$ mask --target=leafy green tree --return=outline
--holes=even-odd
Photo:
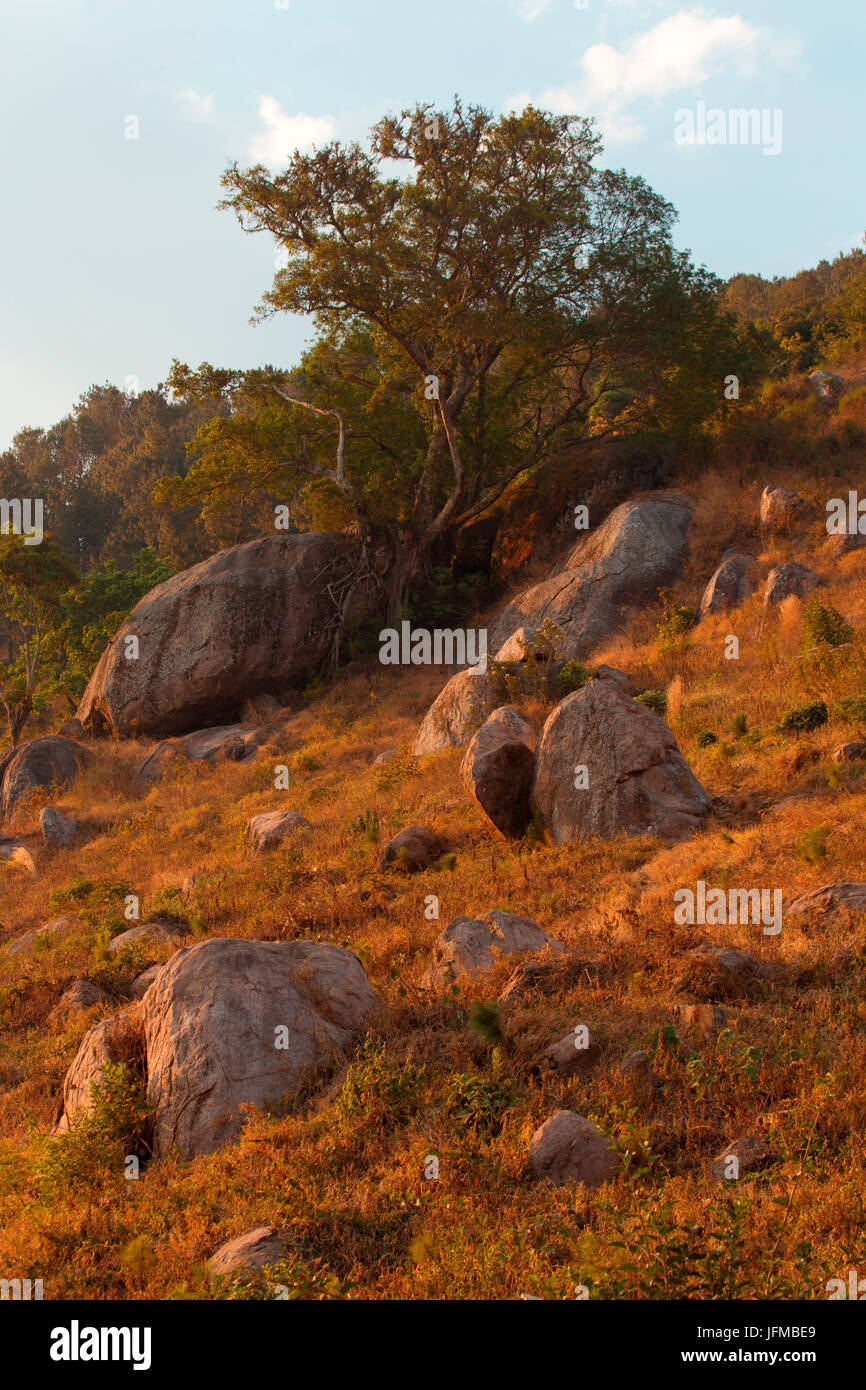
[[[0,535],[0,613],[5,622],[10,651],[9,658],[0,671],[0,697],[5,713],[12,747],[17,745],[28,720],[44,694],[50,671],[50,638],[55,621],[59,597],[78,578],[72,562],[47,537],[37,546],[28,546],[20,535],[10,532]]]
[[[444,536],[489,508],[520,473],[538,474],[564,449],[607,432],[689,425],[721,407],[724,375],[739,372],[744,349],[731,318],[720,312],[720,283],[671,245],[675,211],[640,179],[596,167],[601,145],[591,120],[528,109],[499,118],[456,101],[448,113],[421,106],[377,123],[368,149],[335,141],[309,154],[296,153],[284,171],[274,177],[262,166],[226,170],[224,206],[234,211],[246,231],[271,234],[286,260],[257,312],[313,314],[321,337],[296,372],[243,372],[175,364],[169,383],[180,398],[224,407],[199,432],[193,451],[198,457],[183,479],[162,484],[156,500],[231,515],[275,496],[300,516],[329,514],[359,531],[366,568],[384,576],[390,618],[402,613],[413,577],[429,577],[435,548]]]

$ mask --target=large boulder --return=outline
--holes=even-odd
[[[551,937],[530,919],[497,910],[490,910],[483,919],[457,918],[444,929],[434,944],[433,959],[423,978],[423,987],[428,988],[491,972],[503,956],[525,954],[531,956],[552,953],[561,954],[566,950],[561,942]]]
[[[111,729],[122,736],[145,733],[163,737],[235,720],[244,701],[261,694],[276,695],[306,680],[310,666],[322,661],[328,651],[334,608],[328,589],[347,578],[356,554],[356,542],[347,535],[310,533],[265,538],[227,549],[159,584],[140,601],[101,657],[76,713],[80,721],[100,733]],[[351,610],[354,615],[366,611],[371,591],[359,588]],[[127,637],[137,637],[138,658],[127,656]]]
[[[608,680],[594,680],[562,701],[547,719],[538,745],[532,801],[556,843],[582,841],[594,836],[610,839],[620,834],[653,834],[669,840],[686,838],[701,826],[711,807],[710,798],[687,765],[667,724]]]
[[[809,596],[823,581],[820,576],[810,569],[796,562],[787,562],[772,569],[767,577],[763,601],[765,610],[792,595],[802,600]]]
[[[263,1226],[251,1230],[224,1243],[208,1261],[209,1274],[224,1276],[239,1270],[258,1270],[282,1260],[286,1253],[286,1242],[277,1227]]]
[[[531,726],[514,708],[503,706],[493,712],[472,739],[461,763],[461,777],[468,791],[497,830],[506,837],[515,838],[522,835],[530,818],[530,792],[533,778],[535,737]]]
[[[299,813],[293,810],[275,810],[253,816],[247,821],[245,832],[247,839],[254,850],[261,851],[272,849],[281,845],[298,831],[311,828],[310,822]]]
[[[701,616],[727,611],[744,603],[752,595],[752,586],[750,572],[755,563],[754,557],[730,549],[723,557],[719,565],[708,583],[701,600],[700,607]]]
[[[89,750],[72,740],[57,736],[47,736],[31,740],[0,756],[0,805],[5,815],[18,800],[25,797],[37,788],[50,790],[68,786],[91,759]]]
[[[73,817],[67,816],[55,807],[44,807],[40,815],[40,825],[44,842],[47,848],[68,848],[73,844],[78,828],[78,821]]]
[[[493,693],[487,674],[468,668],[452,676],[428,710],[421,724],[413,746],[413,754],[419,756],[439,752],[445,749],[465,744],[482,722],[494,699]]]
[[[660,586],[670,583],[678,574],[690,527],[691,511],[686,501],[674,493],[663,493],[641,500],[631,500],[616,508],[599,528],[580,540],[557,573],[521,593],[504,609],[494,625],[489,645],[495,650],[521,627],[541,628],[546,620],[554,622],[564,634],[559,655],[567,659],[584,658],[591,648],[614,632],[624,604],[655,596]]]
[[[157,1157],[175,1150],[184,1158],[215,1151],[239,1133],[243,1123],[242,1106],[260,1106],[294,1094],[315,1073],[345,1054],[379,1003],[357,956],[344,948],[308,941],[283,943],[216,938],[181,950],[163,967],[141,1002],[146,1047],[148,1098],[155,1111],[153,1147]]]

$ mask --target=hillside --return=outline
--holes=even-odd
[[[710,467],[685,459],[674,485],[694,508],[687,555],[665,618],[660,600],[623,610],[619,631],[585,659],[626,672],[633,692],[665,692],[667,725],[714,806],[705,830],[671,846],[647,835],[555,845],[541,832],[513,841],[496,834],[460,781],[461,747],[419,758],[410,752],[418,726],[448,673],[358,658],[295,712],[261,700],[244,710],[243,727],[274,726],[254,760],[180,764],[148,790],[134,780],[152,740],[95,740],[91,765],[59,796],[41,790],[17,804],[8,831],[37,864],[0,863],[0,914],[7,944],[0,954],[0,1267],[21,1277],[44,1277],[47,1298],[269,1297],[277,1283],[296,1297],[447,1299],[573,1298],[579,1285],[593,1298],[826,1298],[826,1284],[856,1266],[866,1190],[863,1167],[866,935],[861,911],[788,916],[793,900],[822,885],[864,880],[866,762],[835,760],[838,745],[866,738],[866,550],[840,555],[826,529],[826,502],[863,486],[863,387],[850,389],[830,420],[804,383],[778,388],[775,406],[721,440]],[[99,1124],[51,1141],[64,1078],[88,1029],[126,1004],[128,986],[147,964],[169,960],[176,942],[110,954],[129,893],[147,916],[185,920],[195,943],[217,939],[326,942],[355,951],[383,1005],[354,1053],[269,1114],[252,1114],[238,1142],[211,1154],[146,1162],[148,1117],[129,1118],[138,1101],[127,1091],[99,1111]],[[437,936],[456,917],[480,918],[492,908],[528,917],[567,949],[537,989],[526,984],[493,1009],[516,965],[503,957],[489,974],[431,991],[422,986]],[[560,1109],[588,1118],[615,1144],[622,1167],[600,1191],[532,1182],[526,1150],[535,1130]],[[674,920],[675,891],[698,884],[781,890],[786,914],[778,936],[753,925],[681,925]],[[798,598],[763,611],[765,576],[783,561],[796,561],[821,575],[820,600],[854,629],[842,644],[815,641]],[[734,610],[678,626],[671,613],[697,610],[709,578],[730,545],[755,557],[754,595]],[[281,1231],[286,1253],[265,1272],[209,1277],[205,1262],[223,1242],[261,1225]],[[379,850],[411,824],[435,831],[449,854],[416,876],[378,868]],[[244,838],[248,819],[279,807],[309,820],[284,848],[256,854]],[[705,941],[748,953],[773,970],[767,977],[693,971],[687,953]],[[725,1184],[709,1169],[729,1143],[751,1135],[769,1150],[762,1167]],[[594,1041],[586,1061],[565,1075],[540,1063],[543,1050],[583,1023]],[[805,506],[789,526],[770,532],[757,524],[765,484],[799,493]],[[80,821],[71,849],[43,848],[38,813],[47,802]],[[52,1011],[75,978],[97,984],[111,999],[61,1019]],[[779,728],[790,711],[824,701],[829,717],[813,729]],[[538,693],[520,704],[537,733],[555,703]],[[9,948],[61,913],[74,920],[64,933]],[[136,1181],[124,1171],[133,1129],[143,1158]],[[698,1011],[691,1028],[682,1004],[718,1005],[724,1018]],[[289,768],[288,790],[274,790],[275,768]],[[648,1053],[645,1066],[620,1067],[638,1049]],[[739,657],[725,659],[728,636],[739,638]],[[787,449],[799,431],[801,456]]]

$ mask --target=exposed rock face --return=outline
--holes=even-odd
[[[66,1075],[63,1086],[63,1110],[54,1133],[66,1132],[74,1116],[80,1112],[88,1113],[92,1108],[91,1085],[100,1081],[105,1063],[132,1063],[138,1046],[140,1022],[137,1005],[130,1005],[115,1015],[102,1020],[85,1034],[75,1058]]]
[[[240,1132],[242,1125],[241,1105],[261,1106],[295,1092],[307,1077],[346,1052],[379,1002],[356,955],[338,947],[306,941],[282,943],[216,938],[179,951],[162,969],[141,1003],[145,1032],[149,1103],[155,1107],[154,1150],[158,1157],[176,1149],[183,1158],[215,1151]]]
[[[356,542],[342,534],[304,534],[265,538],[227,549],[160,584],[141,600],[102,656],[80,703],[76,717],[97,732],[166,736],[232,721],[245,700],[262,694],[274,695],[301,682],[310,666],[326,656],[332,612],[327,585],[351,567]],[[125,638],[135,636],[138,641],[138,659],[127,658]],[[369,599],[359,590],[354,611],[364,612]]]
[[[78,828],[78,823],[76,819],[65,815],[57,809],[52,807],[44,807],[40,815],[40,824],[44,842],[47,848],[69,848],[74,841]]]
[[[197,731],[175,739],[160,741],[149,753],[136,771],[135,780],[139,785],[147,785],[160,781],[168,768],[180,762],[204,762],[210,767],[222,762],[252,760],[260,749],[278,730],[269,726],[254,730],[245,730],[241,725],[235,724]]]
[[[825,400],[834,401],[845,389],[846,384],[843,378],[836,374],[825,370],[817,369],[808,374],[808,379],[818,396]]]
[[[441,857],[445,850],[445,844],[437,834],[423,827],[411,826],[398,833],[384,848],[379,859],[379,869],[393,867],[407,873],[418,872],[435,864]]]
[[[549,619],[563,632],[560,656],[579,659],[614,630],[624,604],[655,595],[660,586],[670,582],[678,573],[686,543],[691,515],[687,502],[673,493],[662,493],[643,500],[632,500],[616,508],[599,528],[579,541],[558,573],[524,591],[505,608],[494,625],[490,645],[496,649],[521,627],[539,628]]]
[[[503,955],[522,953],[562,952],[566,949],[560,942],[549,936],[530,919],[492,909],[482,920],[460,917],[451,922],[440,935],[434,945],[432,962],[424,976],[423,983],[426,988],[489,972]]]
[[[263,1226],[247,1232],[223,1244],[214,1254],[208,1263],[210,1273],[214,1275],[227,1275],[239,1269],[260,1269],[267,1265],[279,1262],[285,1255],[285,1241],[276,1227]]]
[[[597,667],[595,671],[595,678],[610,680],[617,684],[622,691],[627,694],[631,691],[631,679],[627,674],[615,668],[602,664]]]
[[[835,763],[858,762],[866,760],[866,742],[858,741],[852,741],[837,746],[834,750],[832,756]]]
[[[300,814],[291,810],[277,810],[264,813],[251,817],[246,826],[246,836],[253,849],[257,851],[262,851],[277,847],[298,830],[311,828],[310,823]]]
[[[784,488],[768,485],[764,488],[760,501],[760,524],[770,530],[785,528],[792,522],[802,508],[803,500],[799,495]]]
[[[161,969],[161,964],[155,963],[144,970],[133,980],[128,989],[128,994],[131,999],[141,1000]]]
[[[535,628],[523,627],[512,634],[497,651],[494,659],[498,662],[518,662],[530,659],[542,659],[553,655],[550,645],[544,642]]]
[[[642,705],[626,696],[612,680],[594,680],[562,701],[547,719],[538,745],[532,801],[556,843],[580,841],[596,835],[609,839],[621,834],[653,834],[668,839],[686,838],[701,826],[710,809],[709,797],[688,767],[667,724]],[[586,768],[586,778],[575,776],[578,768]]]
[[[763,1139],[757,1136],[746,1136],[729,1144],[712,1164],[710,1171],[712,1178],[721,1181],[736,1181],[740,1177],[768,1166],[773,1160],[772,1153]]]
[[[456,674],[449,680],[428,710],[420,727],[413,746],[413,753],[418,756],[439,752],[447,748],[464,745],[485,718],[485,708],[493,702],[493,693],[486,674],[468,669]]]
[[[727,611],[740,605],[748,600],[753,591],[750,572],[755,563],[754,557],[733,550],[726,553],[707,585],[700,603],[700,612],[701,616]]]
[[[32,740],[8,751],[0,757],[0,801],[4,815],[19,800],[35,789],[67,786],[88,763],[91,756],[88,749],[71,740],[57,736],[48,736]]]
[[[570,1075],[598,1057],[598,1047],[588,1027],[578,1026],[546,1048],[543,1055],[543,1063],[547,1070],[565,1076]]]
[[[856,550],[866,547],[866,535],[858,532],[850,532],[837,536],[832,547],[832,553],[834,558],[838,559]]]
[[[825,885],[798,896],[786,910],[786,917],[804,920],[811,918],[825,922],[842,921],[866,913],[866,882],[840,882]]]
[[[534,1134],[529,1149],[529,1165],[535,1179],[561,1186],[571,1183],[580,1183],[591,1189],[596,1189],[614,1177],[621,1168],[621,1159],[609,1141],[591,1122],[572,1111],[561,1110],[549,1118]]]
[[[824,582],[815,572],[796,562],[788,562],[772,569],[767,577],[763,601],[765,609],[793,595],[803,600]]]
[[[533,778],[535,737],[531,726],[514,708],[503,706],[493,712],[472,739],[461,764],[461,777],[466,788],[496,829],[506,837],[515,838],[522,835],[530,818],[530,792]]]

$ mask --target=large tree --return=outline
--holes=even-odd
[[[316,497],[360,531],[364,555],[386,551],[389,614],[397,617],[414,576],[427,572],[439,537],[489,508],[520,473],[540,469],[564,449],[612,430],[692,424],[706,418],[722,401],[724,376],[741,368],[741,348],[731,319],[720,311],[720,283],[671,244],[675,210],[637,177],[597,167],[601,146],[591,120],[528,109],[500,117],[456,101],[448,113],[421,107],[379,121],[368,146],[333,142],[310,154],[296,153],[276,177],[261,166],[226,170],[224,206],[234,211],[246,231],[269,233],[285,259],[257,312],[261,317],[286,312],[313,315],[320,341],[295,372],[235,372],[176,364],[169,384],[182,396],[223,401],[224,413],[208,421],[196,440],[198,458],[183,481],[167,484],[158,495],[177,505],[205,498],[205,509],[253,506],[263,493],[307,509]]]

